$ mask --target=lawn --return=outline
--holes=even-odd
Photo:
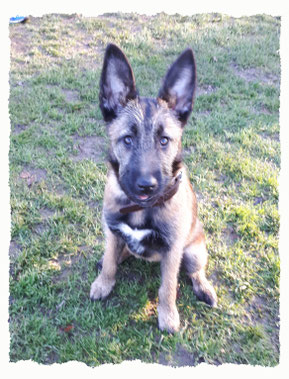
[[[59,363],[76,360],[91,366],[137,359],[146,362],[177,366],[196,365],[202,362],[217,364],[228,363],[273,366],[279,363],[279,282],[280,266],[278,250],[279,217],[278,210],[278,178],[280,167],[279,114],[280,63],[279,50],[280,19],[264,15],[236,18],[218,14],[206,14],[189,17],[165,15],[107,14],[94,18],[85,18],[80,15],[55,15],[32,18],[24,24],[10,25],[11,55],[9,108],[11,124],[10,153],[11,228],[10,261],[10,361],[31,360],[45,364]],[[167,67],[189,45],[194,51],[197,64],[198,86],[194,110],[183,136],[184,157],[199,201],[199,214],[205,228],[209,253],[208,276],[215,286],[219,300],[218,308],[212,309],[197,300],[185,275],[180,273],[178,304],[181,320],[181,331],[172,336],[157,329],[157,307],[160,278],[160,265],[130,258],[119,267],[117,283],[111,295],[104,302],[91,302],[89,298],[90,285],[97,273],[96,264],[105,249],[101,221],[102,198],[107,170],[106,157],[107,139],[98,104],[98,85],[104,50],[109,41],[119,45],[127,55],[132,65],[140,93],[144,96],[156,96]]]

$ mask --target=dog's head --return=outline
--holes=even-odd
[[[127,59],[123,53],[117,46],[110,44],[106,50],[100,82],[100,92],[99,96],[100,106],[104,119],[108,125],[108,132],[110,139],[110,163],[116,174],[123,190],[131,200],[144,206],[152,204],[171,182],[181,163],[181,139],[183,128],[187,121],[192,110],[196,79],[196,71],[193,53],[191,49],[185,50],[172,65],[166,75],[162,86],[156,99],[144,98],[139,97],[136,88],[133,72]]]

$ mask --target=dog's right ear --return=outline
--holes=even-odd
[[[100,90],[99,97],[100,107],[105,121],[108,122],[116,118],[121,109],[123,109],[129,100],[134,100],[137,96],[137,92],[133,73],[130,65],[124,53],[115,45],[109,44],[106,49],[100,81]]]

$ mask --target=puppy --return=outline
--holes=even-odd
[[[196,85],[196,67],[192,49],[186,49],[169,68],[157,97],[153,99],[140,97],[136,88],[133,71],[125,55],[117,46],[110,44],[106,49],[100,83],[100,106],[103,117],[107,124],[107,130],[110,141],[109,158],[109,173],[104,195],[103,214],[103,224],[106,237],[106,247],[102,262],[102,270],[91,286],[90,296],[91,300],[102,299],[109,295],[115,283],[115,277],[118,264],[130,255],[150,261],[160,261],[161,269],[161,285],[159,289],[158,320],[159,328],[172,333],[178,331],[180,324],[176,301],[178,274],[182,264],[192,281],[193,290],[198,299],[214,307],[217,303],[217,297],[214,289],[207,279],[205,273],[207,261],[207,251],[203,229],[197,215],[197,200],[182,160],[181,137],[193,107],[193,101]]]

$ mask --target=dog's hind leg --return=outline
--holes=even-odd
[[[102,269],[99,275],[91,285],[90,296],[91,300],[103,299],[108,296],[112,289],[115,283],[115,277],[119,260],[124,247],[124,242],[120,238],[116,236],[109,230],[107,230],[106,243],[106,247],[104,255],[102,261]]]
[[[195,294],[199,300],[203,301],[213,307],[216,307],[217,303],[217,296],[215,291],[213,287],[209,282],[206,277],[205,273],[205,269],[207,262],[207,257],[208,255],[206,247],[204,235],[201,230],[197,238],[189,245],[184,249],[183,260],[182,262],[186,270],[189,277],[191,278],[193,286],[193,290]]]

